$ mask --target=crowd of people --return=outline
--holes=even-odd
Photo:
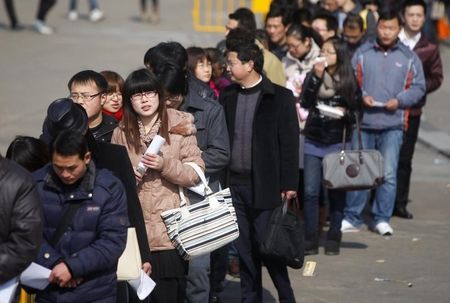
[[[395,233],[389,222],[393,215],[408,219],[414,218],[407,208],[413,155],[423,108],[427,95],[439,88],[444,77],[438,46],[429,40],[424,29],[429,7],[424,0],[389,1],[363,0],[284,1],[274,0],[266,17],[264,29],[257,29],[254,12],[242,6],[230,14],[226,26],[226,37],[214,47],[183,47],[179,42],[161,42],[150,48],[143,56],[143,67],[130,73],[125,79],[114,71],[81,70],[68,80],[68,97],[50,102],[40,138],[18,135],[10,145],[4,158],[0,156],[0,218],[0,285],[15,277],[32,261],[51,269],[50,286],[36,293],[36,302],[138,302],[135,292],[124,282],[117,282],[116,271],[118,259],[125,247],[127,226],[136,227],[143,269],[157,284],[146,302],[219,302],[227,270],[240,276],[242,302],[262,302],[261,268],[264,263],[278,292],[279,302],[296,302],[286,265],[279,260],[265,258],[258,249],[266,234],[272,213],[284,199],[300,201],[304,223],[305,255],[319,254],[319,240],[323,233],[325,255],[339,255],[343,233],[359,231],[363,223],[361,215],[366,203],[371,203],[372,221],[366,222],[371,230],[383,236],[391,236]],[[189,261],[182,260],[169,237],[160,213],[180,206],[178,187],[188,188],[198,183],[200,178],[187,162],[194,162],[204,171],[214,192],[230,187],[241,236],[231,244]],[[342,150],[343,142],[357,150],[360,139],[364,149],[377,149],[383,157],[384,182],[374,190],[355,191],[327,190],[322,184],[322,161],[326,155]],[[158,154],[146,154],[147,148],[157,134],[166,140]],[[202,201],[204,196],[185,190],[191,204]],[[340,115],[330,115],[319,106],[329,106]],[[137,169],[143,163],[145,170]]]

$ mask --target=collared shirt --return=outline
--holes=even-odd
[[[421,32],[412,37],[408,37],[404,29],[402,27],[401,32],[400,31],[398,38],[399,36],[400,41],[410,48],[412,51],[420,39],[421,37]]]
[[[241,86],[242,89],[248,89],[252,88],[256,86],[260,83],[262,82],[262,76],[260,76],[259,80],[247,87]]]

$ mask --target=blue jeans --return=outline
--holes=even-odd
[[[304,207],[305,229],[306,233],[313,233],[318,231],[319,219],[319,203],[322,175],[322,158],[308,154],[304,154]],[[343,212],[345,205],[345,192],[343,191],[329,190],[328,193],[330,213],[330,230],[334,230],[339,231],[343,217]]]
[[[194,258],[189,261],[189,269],[187,277],[186,294],[185,303],[191,302],[193,303],[200,302],[208,302],[210,294],[210,283],[209,279],[210,265],[210,253],[205,255],[199,256]]]
[[[70,11],[75,10],[77,10],[77,0],[70,0],[69,5],[69,9]],[[91,11],[98,8],[98,5],[97,0],[89,0],[89,4],[90,8]]]
[[[395,202],[397,182],[397,170],[399,158],[399,153],[403,138],[403,131],[398,129],[392,130],[362,130],[362,144],[364,149],[376,149],[382,154],[384,163],[384,182],[380,187],[376,189],[376,193],[372,208],[372,213],[375,225],[381,222],[389,222]],[[360,215],[364,208],[365,204],[369,198],[369,190],[362,191],[348,191],[347,196],[346,207],[344,213],[345,219],[355,226],[361,225],[362,221]],[[353,149],[357,149],[357,132],[353,132],[352,145]]]

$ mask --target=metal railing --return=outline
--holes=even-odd
[[[193,22],[193,26],[196,31],[203,32],[225,32],[225,25],[228,19],[228,15],[240,7],[247,7],[253,11],[260,20],[265,16],[269,8],[271,0],[193,0],[192,18]]]

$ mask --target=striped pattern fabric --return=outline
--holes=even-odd
[[[239,232],[235,210],[232,204],[231,192],[228,188],[208,196],[201,202],[188,206],[184,203],[181,203],[181,207],[163,212],[161,216],[167,228],[169,237],[183,259],[188,260],[196,256],[206,254],[223,246],[239,237]]]

